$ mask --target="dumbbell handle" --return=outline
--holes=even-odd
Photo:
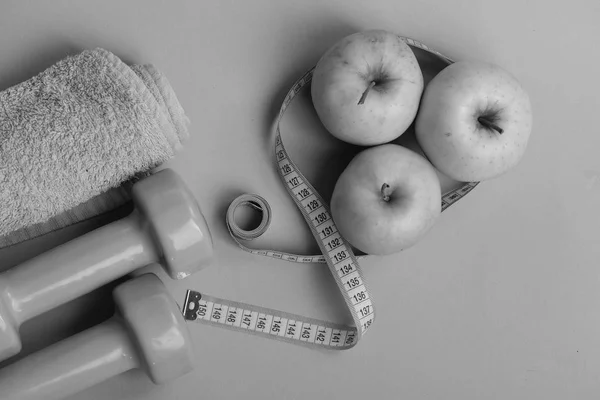
[[[0,397],[4,400],[56,400],[71,395],[124,372],[140,366],[135,347],[123,324],[116,316],[107,321],[28,356],[0,370]]]
[[[106,225],[68,242],[23,263],[5,272],[0,275],[0,294],[8,307],[12,309],[14,323],[18,326],[25,321],[81,296],[142,266],[158,261],[160,257],[145,221],[136,210],[122,219]]]

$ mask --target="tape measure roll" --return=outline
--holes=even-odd
[[[285,112],[298,93],[311,82],[314,67],[294,83],[284,99],[274,125],[274,148],[275,162],[284,187],[300,211],[319,246],[321,255],[301,255],[269,250],[252,249],[241,243],[258,238],[268,229],[271,219],[271,210],[267,201],[257,194],[245,194],[235,199],[230,205],[227,213],[226,222],[230,234],[241,249],[252,254],[298,263],[326,263],[353,318],[354,326],[346,326],[276,310],[214,297],[192,290],[187,291],[182,311],[186,320],[213,325],[301,345],[335,349],[348,349],[356,345],[375,320],[375,308],[362,274],[358,260],[350,245],[339,233],[332,218],[328,205],[299,170],[286,151],[281,137],[280,122]],[[258,227],[250,231],[243,230],[235,224],[234,215],[237,207],[250,206],[262,213],[262,220]],[[442,212],[462,198],[477,186],[478,182],[469,182],[458,188],[442,194]],[[437,56],[449,64],[454,61],[419,42],[409,38],[403,38],[407,44]]]

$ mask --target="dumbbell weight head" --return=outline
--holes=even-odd
[[[192,348],[192,342],[184,319],[176,303],[163,284],[154,274],[145,274],[119,285],[112,293],[119,313],[123,317],[123,322],[136,342],[143,364],[138,368],[143,368],[154,383],[160,384],[185,374],[194,368],[194,354]]]
[[[172,279],[182,279],[196,272],[211,261],[214,254],[212,239],[208,225],[193,195],[185,184],[175,172],[169,169],[164,169],[136,183],[132,189],[132,197],[138,211],[145,216],[145,220],[155,238],[155,242],[160,244],[162,252],[162,264]]]

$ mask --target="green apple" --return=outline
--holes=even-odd
[[[482,181],[502,175],[519,163],[525,152],[532,128],[532,109],[529,96],[513,75],[496,65],[477,61],[462,61],[449,65],[432,79],[425,89],[415,124],[416,136],[419,144],[432,164],[444,174],[458,181]]]
[[[441,212],[441,192],[439,179],[432,165],[421,155],[404,147],[394,144],[384,144],[363,150],[353,158],[337,180],[331,199],[331,214],[339,232],[351,245],[365,253],[373,255],[385,255],[395,253],[415,245],[432,227]]]
[[[413,51],[397,34],[383,30],[371,30],[355,33],[343,38],[326,51],[319,60],[314,71],[311,87],[312,100],[319,118],[327,130],[335,137],[351,144],[369,146],[389,142],[403,134],[415,119],[423,89],[423,75]]]

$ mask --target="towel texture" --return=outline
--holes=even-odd
[[[31,79],[0,92],[0,248],[38,236],[114,209],[129,200],[128,188],[133,181],[173,157],[187,137],[189,121],[166,77],[153,65],[126,65],[115,55],[99,47],[65,58]]]

